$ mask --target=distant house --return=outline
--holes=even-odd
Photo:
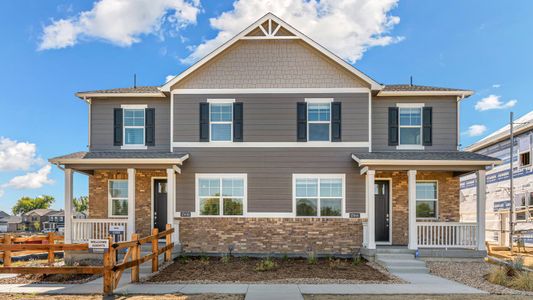
[[[44,229],[43,223],[48,222],[50,214],[57,213],[58,211],[51,209],[36,209],[26,213],[22,215],[22,221],[24,226],[27,231],[39,231]],[[36,225],[37,222],[39,224],[37,229]]]
[[[1,215],[3,216],[0,219],[0,232],[14,232],[23,230],[23,228],[22,217],[18,216],[8,216],[10,215],[5,216]]]
[[[64,228],[64,224],[65,212],[62,210],[58,211],[56,211],[48,213],[45,217],[46,218],[42,223],[41,229],[43,230],[56,231],[62,231],[62,228]]]
[[[11,216],[7,213],[3,211],[0,211],[0,219],[7,217]]]

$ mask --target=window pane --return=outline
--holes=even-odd
[[[340,199],[321,199],[321,216],[341,216],[342,204],[342,200]]]
[[[125,144],[144,144],[144,129],[142,128],[125,128]]]
[[[296,182],[296,197],[317,197],[318,195],[318,179],[297,179]]]
[[[400,143],[403,145],[420,145],[421,143],[421,132],[420,128],[400,128]]]
[[[115,199],[113,199],[112,202],[112,215],[119,216],[127,216],[128,214],[128,204],[127,200]]]
[[[219,205],[219,198],[205,198],[200,200],[200,214],[203,215],[218,215],[220,214]]]
[[[224,215],[242,215],[243,213],[243,206],[242,199],[230,198],[224,198],[223,201],[223,211]]]
[[[158,183],[158,193],[167,193],[167,183],[165,182],[162,182]]]
[[[142,109],[125,109],[124,112],[124,125],[127,126],[143,126],[145,125],[144,118],[144,110]]]
[[[304,198],[300,199],[296,199],[296,212],[297,216],[317,216],[317,199],[313,199]]]
[[[342,197],[342,180],[340,179],[321,179],[320,184],[320,196],[323,197]]]
[[[216,197],[220,196],[220,180],[218,179],[199,179],[199,197],[203,197],[207,196]]]
[[[417,201],[416,213],[416,217],[419,218],[435,218],[436,216],[436,201]]]
[[[232,114],[233,104],[229,103],[224,103],[226,104],[212,104],[210,105],[211,113],[211,121],[217,122],[224,121],[232,121]]]
[[[308,106],[308,121],[329,121],[330,119],[330,104],[328,103],[309,103]]]
[[[223,179],[222,182],[222,195],[225,196],[237,196],[242,197],[244,193],[243,191],[244,187],[244,181],[241,179]]]
[[[417,126],[421,125],[421,108],[400,108],[400,125],[411,126]]]
[[[328,141],[330,140],[329,136],[330,132],[330,125],[328,124],[316,124],[310,123],[309,126],[309,141]]]
[[[109,181],[109,191],[111,198],[127,198],[128,196],[128,186],[127,181],[120,181],[112,180],[114,181]]]
[[[211,140],[214,141],[231,141],[231,124],[211,124]]]
[[[437,183],[433,182],[417,182],[416,185],[416,195],[417,199],[437,199]]]

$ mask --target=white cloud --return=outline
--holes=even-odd
[[[400,22],[400,18],[389,14],[392,9],[396,7],[398,0],[288,0],[276,1],[254,0],[236,0],[233,4],[233,9],[223,13],[217,17],[210,19],[210,26],[219,32],[214,38],[195,46],[191,46],[192,52],[189,56],[182,60],[183,63],[191,63],[203,57],[268,12],[273,13],[316,41],[343,58],[353,63],[362,58],[363,53],[369,48],[375,46],[384,46],[401,41],[403,37],[389,35],[390,30]]]
[[[56,49],[74,46],[82,39],[86,38],[100,39],[121,46],[129,46],[141,40],[139,36],[149,34],[162,34],[163,25],[168,25],[171,29],[176,31],[190,24],[195,24],[197,15],[200,10],[200,0],[97,0],[91,10],[81,12],[76,16],[54,21],[44,28],[41,42],[38,47],[39,50]]]
[[[3,137],[0,137],[0,171],[4,171],[25,170],[29,169],[33,164],[42,164],[42,159],[36,156],[36,145],[32,143],[20,142]]]
[[[17,189],[35,189],[40,188],[46,184],[52,184],[53,180],[48,177],[51,171],[51,165],[45,165],[40,169],[35,172],[30,172],[24,175],[14,177],[9,181],[5,184],[1,186],[4,188],[9,187]]]
[[[468,136],[472,137],[479,136],[483,134],[487,131],[487,127],[485,125],[477,124],[473,124],[475,125],[471,125],[466,133]]]
[[[173,79],[176,75],[169,75],[165,77],[165,83],[168,82]]]
[[[500,88],[501,86],[501,84],[493,84],[492,87],[495,88]]]
[[[479,111],[483,111],[497,109],[505,109],[510,108],[516,105],[517,101],[515,99],[504,102],[500,101],[501,96],[491,95],[488,96],[478,101],[475,105],[475,109]]]

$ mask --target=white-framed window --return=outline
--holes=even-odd
[[[229,142],[233,141],[233,103],[236,101],[233,99],[208,99],[209,105],[209,110],[210,128],[209,132],[210,136],[210,141],[215,142]]]
[[[334,99],[322,99],[318,98],[316,99],[312,98],[310,99],[306,99],[307,105],[307,123],[308,141],[331,141],[331,103]]]
[[[399,112],[399,148],[405,147],[412,148],[422,147],[422,114],[423,104],[397,104]]]
[[[247,210],[247,174],[196,174],[196,211],[199,216],[244,216]]]
[[[122,105],[123,113],[123,147],[126,148],[145,147],[145,113],[146,105]]]
[[[109,217],[127,217],[128,213],[128,180],[109,180],[108,185],[108,213]]]
[[[345,174],[293,174],[293,211],[297,217],[342,217],[345,205]]]
[[[419,219],[437,219],[438,213],[438,181],[416,181],[416,217]]]

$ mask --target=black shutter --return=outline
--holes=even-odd
[[[298,102],[297,105],[297,141],[299,142],[303,142],[307,141],[307,104],[304,102]]]
[[[398,134],[399,136],[399,128],[398,130],[399,123],[399,119],[398,115],[400,110],[396,107],[389,107],[388,114],[388,145],[391,146],[397,146],[399,143]]]
[[[155,146],[155,109],[153,108],[148,108],[146,109],[145,110],[145,141],[147,146]]]
[[[331,107],[331,127],[332,125],[331,132],[331,141],[334,142],[340,142],[341,140],[341,102],[332,102]]]
[[[209,103],[200,103],[200,134],[200,141],[203,142],[209,142]]]
[[[423,124],[423,145],[426,146],[431,146],[432,144],[432,107],[424,107],[423,110],[423,114],[422,118]]]
[[[237,102],[233,104],[233,141],[236,142],[243,142],[243,103]]]
[[[123,144],[123,112],[122,108],[114,108],[114,135],[113,133],[114,138],[113,142],[114,146],[122,146]]]

